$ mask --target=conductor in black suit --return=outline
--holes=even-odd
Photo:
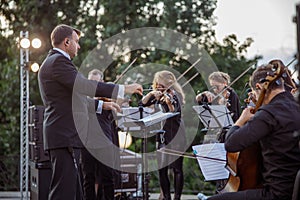
[[[88,116],[88,110],[96,110],[101,113],[102,109],[107,110],[120,110],[120,108],[116,103],[99,101],[101,100],[88,99],[87,96],[98,96],[112,98],[122,98],[125,93],[137,93],[142,94],[142,88],[139,84],[121,85],[108,84],[86,79],[76,68],[72,62],[71,59],[77,55],[77,51],[80,49],[79,40],[81,32],[75,28],[62,24],[55,27],[51,34],[51,41],[53,48],[49,53],[47,57],[42,64],[38,76],[40,92],[45,108],[43,129],[44,139],[44,148],[49,151],[52,168],[52,176],[50,186],[49,199],[55,199],[70,200],[82,198],[82,189],[80,185],[78,169],[80,150],[83,146],[82,142],[87,138]]]

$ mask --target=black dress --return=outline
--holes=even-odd
[[[182,152],[185,150],[186,143],[185,132],[183,121],[181,117],[181,108],[182,104],[179,96],[175,93],[172,97],[173,99],[172,104],[175,108],[174,112],[179,112],[180,114],[172,117],[166,120],[163,126],[163,132],[157,135],[157,149],[166,148],[170,148],[170,149]],[[159,169],[159,176],[160,186],[162,190],[163,194],[164,200],[171,200],[170,189],[170,182],[168,176],[168,168],[172,168],[174,173],[174,199],[176,200],[180,199],[183,187],[183,183],[184,179],[183,174],[183,156],[174,156],[158,153],[157,152],[157,157]],[[142,106],[148,106],[156,104],[156,106],[160,105],[165,112],[169,112],[168,106],[165,102],[157,101],[154,96],[151,96],[147,102]]]

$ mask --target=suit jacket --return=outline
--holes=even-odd
[[[115,134],[112,124],[115,123],[111,111],[105,110],[103,110],[101,114],[95,113],[95,111],[93,111],[89,110],[88,131],[86,141],[84,141],[84,146],[88,149],[95,149],[108,147],[112,145],[113,145],[113,134]]]
[[[111,98],[116,98],[118,91],[118,86],[113,84],[107,84],[87,79],[79,72],[71,61],[59,52],[52,49],[42,64],[38,74],[38,81],[41,95],[45,108],[43,128],[44,140],[44,147],[46,150],[51,149],[67,147],[82,147],[82,142],[87,138],[88,116],[88,110],[95,110],[98,101],[86,98],[89,96],[101,96]]]

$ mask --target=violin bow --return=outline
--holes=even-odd
[[[187,70],[176,79],[177,82],[189,71],[203,58],[200,57],[197,61],[190,66]]]
[[[112,83],[116,84],[124,75],[135,62],[137,59],[136,57],[126,68],[120,75],[120,76],[116,78],[116,80]]]
[[[164,94],[165,94],[167,90],[168,90],[177,82],[179,81],[177,80],[179,80],[189,71],[202,59],[201,57],[195,62],[185,71],[175,80],[177,81],[175,82],[173,83],[169,86],[167,87],[163,93]],[[197,75],[199,74],[198,72]],[[196,77],[195,74],[194,76]]]
[[[297,60],[297,57],[295,57],[287,64],[286,68],[287,67],[293,63],[293,62]]]
[[[197,62],[195,62],[186,70],[176,79],[176,81],[169,86],[163,91],[162,96],[166,95],[168,90],[177,82],[178,82],[178,80],[182,78],[185,74],[193,68],[202,58],[201,57],[197,60],[195,61]]]
[[[228,88],[230,87],[237,81],[252,68],[254,68],[252,67],[256,64],[253,64],[251,65],[242,73],[233,81],[220,92],[213,98],[213,102],[217,97],[220,97],[223,92]],[[293,63],[296,59],[297,58],[293,58],[288,64],[286,67],[286,68]]]
[[[230,87],[243,76],[252,68],[256,65],[254,64],[252,64],[243,72],[233,81],[220,92],[214,97],[212,101],[214,101],[216,98],[221,97],[221,94]]]
[[[183,88],[184,87],[191,81],[200,74],[199,73],[198,71],[195,75],[194,75],[186,82],[181,86]]]
[[[199,155],[190,153],[182,152],[172,149],[162,148],[164,149],[159,149],[156,151],[163,153],[171,155],[187,157],[188,158],[197,159],[197,158],[209,160],[217,162],[226,162],[226,160],[212,157],[204,156]]]

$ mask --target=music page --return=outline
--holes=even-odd
[[[210,144],[204,144],[200,145],[192,146],[193,152],[196,155],[199,166],[205,179],[205,181],[210,181],[223,179],[227,179],[229,176],[229,171],[225,168],[226,164],[226,151],[224,145],[224,143],[212,143]]]

